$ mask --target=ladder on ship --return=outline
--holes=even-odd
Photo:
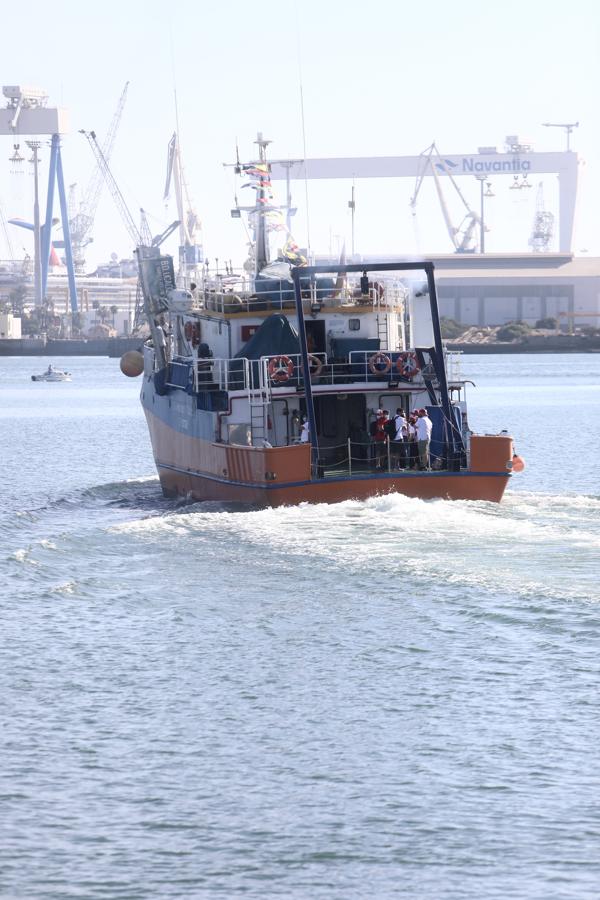
[[[267,408],[271,400],[271,395],[265,360],[260,360],[258,374],[258,385],[254,384],[253,371],[250,363],[247,370],[248,398],[250,413],[251,440],[252,446],[262,446],[268,435],[267,422]]]
[[[388,344],[388,319],[387,314],[380,309],[377,313],[377,334],[379,341],[379,348],[381,351],[385,351],[389,349]]]

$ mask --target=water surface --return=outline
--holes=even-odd
[[[214,897],[359,898],[597,898],[600,893],[598,722],[600,356],[464,357],[463,370],[478,386],[469,390],[472,428],[484,432],[513,431],[528,470],[512,479],[503,504],[412,500],[396,495],[371,500],[249,512],[216,504],[181,505],[161,498],[138,397],[139,381],[124,379],[115,359],[51,359],[74,373],[71,384],[36,384],[28,378],[51,360],[0,359],[0,443],[4,474],[0,521],[2,756],[0,775],[0,895],[18,898],[210,898]]]

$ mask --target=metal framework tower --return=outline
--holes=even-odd
[[[42,142],[36,139],[27,142],[33,152],[35,181],[34,222],[36,304],[40,304],[45,300],[50,256],[55,184],[58,188],[68,277],[71,312],[77,312],[78,306],[68,212],[60,147],[60,136],[68,131],[66,110],[47,106],[48,95],[41,89],[29,86],[10,85],[2,87],[7,106],[0,110],[0,135],[6,135],[16,139],[21,136],[50,136],[50,157],[45,222],[41,224],[39,213],[38,178],[38,151]]]
[[[539,182],[536,200],[536,207],[529,244],[533,252],[547,252],[550,246],[552,240],[554,229],[554,217],[552,213],[544,209],[543,182]]]

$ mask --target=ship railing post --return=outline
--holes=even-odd
[[[353,474],[352,473],[352,443],[350,438],[349,437],[347,441],[348,451],[348,463],[349,475]]]
[[[390,444],[390,440],[389,436],[390,435],[386,436],[387,454],[387,461],[388,473],[391,472],[391,459]]]

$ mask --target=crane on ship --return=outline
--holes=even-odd
[[[471,209],[452,174],[448,163],[440,154],[434,142],[421,154],[422,164],[416,180],[415,187],[410,203],[414,216],[418,196],[426,175],[430,173],[433,177],[445,224],[456,253],[475,253],[476,239],[476,231],[481,222],[479,215]],[[456,227],[452,221],[440,180],[441,175],[447,176],[465,210],[465,214],[460,224]]]
[[[69,222],[75,271],[80,273],[85,271],[85,249],[93,240],[90,234],[94,221],[104,181],[104,174],[98,165],[93,173],[82,202],[77,207],[76,192],[76,185],[71,185],[69,193]],[[102,154],[107,164],[111,156],[126,100],[129,82],[126,82],[120,97],[108,132],[102,146]]]

